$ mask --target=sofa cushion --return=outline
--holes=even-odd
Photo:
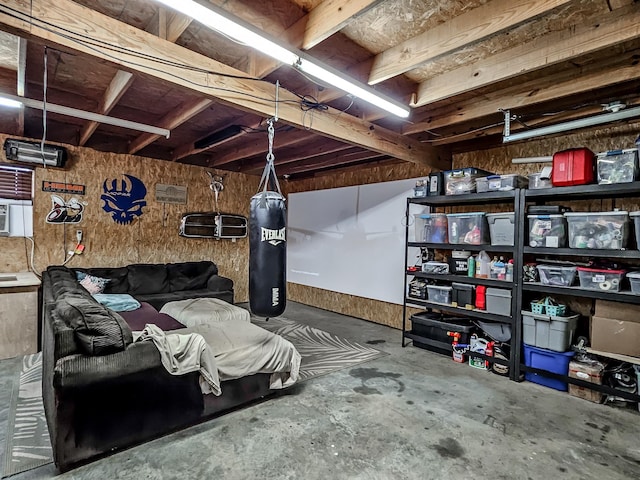
[[[127,267],[128,273],[129,293],[132,295],[140,295],[164,293],[169,291],[169,285],[167,275],[167,269],[165,264],[134,264]]]
[[[57,314],[74,332],[78,344],[82,351],[89,355],[103,355],[123,350],[132,342],[132,333],[125,321],[117,314],[104,307],[91,298],[68,296],[58,300],[55,309]]]
[[[207,282],[211,276],[218,274],[217,266],[213,263],[209,261],[202,261],[198,262],[188,262],[168,264],[167,269],[170,292],[200,289],[206,288]]]
[[[128,271],[127,267],[118,267],[116,268],[90,268],[86,269],[82,268],[73,269],[77,272],[81,272],[103,278],[106,278],[110,280],[106,286],[103,293],[111,294],[112,293],[116,294],[129,293],[129,285],[127,279],[128,275]]]
[[[86,289],[89,293],[93,295],[102,293],[110,280],[106,278],[99,277],[83,273],[84,272],[77,272],[77,277],[80,285]]]
[[[152,305],[146,302],[142,302],[141,307],[133,311],[121,312],[120,314],[130,327],[132,331],[142,331],[146,324],[152,324],[158,326],[162,331],[167,331],[185,328],[185,325],[179,322],[172,317],[166,314],[158,312]]]

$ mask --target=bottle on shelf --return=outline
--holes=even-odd
[[[475,275],[476,264],[475,259],[473,255],[470,255],[467,261],[468,273],[468,277],[474,277]]]
[[[509,282],[513,282],[514,261],[515,260],[511,259],[507,262],[506,269],[506,275],[505,280]]]
[[[476,278],[489,278],[491,258],[485,251],[481,251],[477,256],[476,265]]]

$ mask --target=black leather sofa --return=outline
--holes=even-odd
[[[159,353],[152,342],[132,343],[132,332],[121,316],[98,303],[78,282],[74,271],[65,267],[49,267],[43,275],[42,292],[43,342],[43,398],[55,464],[62,472],[90,459],[121,448],[133,445],[201,421],[218,413],[270,394],[268,373],[222,382],[223,395],[201,395],[197,372],[181,376],[172,376],[162,366]],[[233,302],[233,281],[217,275],[217,269],[211,261],[165,265],[131,265],[127,267],[108,269],[84,269],[86,273],[111,279],[105,293],[130,293],[139,300],[151,303],[158,309],[168,301],[209,296]]]

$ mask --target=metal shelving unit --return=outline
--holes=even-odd
[[[424,242],[409,242],[409,224],[407,220],[405,252],[405,271],[408,266],[408,247],[420,247],[443,251],[461,249],[477,252],[481,251],[511,253],[514,259],[514,283],[499,280],[485,279],[449,274],[436,274],[406,271],[404,287],[406,293],[409,277],[417,277],[445,283],[455,282],[512,289],[512,317],[490,314],[483,311],[466,309],[424,300],[405,297],[403,308],[403,347],[407,339],[450,352],[451,344],[433,340],[407,331],[407,307],[412,306],[481,320],[507,323],[512,325],[511,357],[508,362],[490,359],[510,367],[510,379],[520,381],[524,378],[521,373],[528,372],[560,380],[564,382],[640,402],[640,395],[623,392],[604,385],[599,385],[525,366],[522,357],[522,315],[523,295],[535,292],[546,294],[607,300],[640,305],[640,296],[627,291],[613,292],[522,282],[522,268],[525,258],[552,258],[556,260],[578,261],[593,258],[640,262],[640,250],[633,249],[619,250],[608,250],[528,247],[526,228],[526,204],[539,204],[595,199],[640,197],[640,181],[626,184],[604,185],[590,185],[532,190],[522,189],[506,192],[492,192],[468,195],[407,198],[406,217],[408,221],[410,204],[426,205],[438,209],[459,206],[498,204],[510,205],[504,211],[511,211],[511,204],[515,215],[515,247],[480,245],[437,244]],[[605,352],[593,352],[597,355],[608,356]]]
[[[498,315],[475,309],[472,310],[451,305],[406,297],[403,306],[403,327],[402,346],[407,339],[445,351],[451,351],[451,343],[436,341],[407,331],[407,307],[411,306],[453,315],[487,321],[508,324],[512,327],[512,344],[519,343],[521,336],[519,323],[514,321],[516,314],[521,308],[518,290],[522,269],[518,247],[523,230],[516,227],[514,246],[471,245],[463,244],[443,244],[409,241],[409,225],[410,205],[414,204],[440,208],[475,205],[506,205],[505,211],[515,211],[515,225],[524,223],[520,219],[520,203],[521,197],[518,190],[447,196],[439,196],[408,198],[406,209],[405,276],[404,289],[406,293],[409,277],[417,277],[447,283],[457,282],[473,285],[483,285],[511,290],[511,316]],[[415,247],[446,251],[463,249],[468,251],[477,252],[481,251],[511,254],[514,259],[514,282],[491,279],[486,279],[450,274],[434,274],[406,271],[408,264],[408,247]],[[510,366],[510,376],[519,375],[520,351],[513,347],[511,357],[508,361],[486,356],[487,360]]]
[[[520,190],[521,204],[524,212],[527,203],[544,204],[550,201],[555,202],[610,198],[614,199],[619,198],[640,197],[640,182],[606,185],[587,185],[567,187],[559,187],[536,190]],[[627,291],[613,292],[585,289],[573,286],[569,287],[522,282],[520,294],[521,299],[524,292],[535,292],[576,297],[598,299],[640,305],[640,296]],[[617,260],[640,260],[640,251],[632,249],[620,250],[606,250],[563,248],[543,248],[522,246],[522,255],[550,257],[558,259],[570,257],[571,261],[577,257],[588,258],[605,258]],[[559,380],[568,383],[584,387],[610,395],[614,395],[635,401],[640,401],[640,395],[617,390],[605,385],[597,385],[578,379],[526,366],[521,364],[519,370]],[[516,322],[521,324],[521,314]]]

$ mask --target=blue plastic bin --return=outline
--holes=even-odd
[[[571,351],[567,352],[557,352],[524,344],[525,365],[558,374],[568,375],[568,369],[570,361],[575,352]],[[563,391],[568,391],[568,384],[564,381],[539,375],[534,373],[525,372],[525,380],[558,390]]]

